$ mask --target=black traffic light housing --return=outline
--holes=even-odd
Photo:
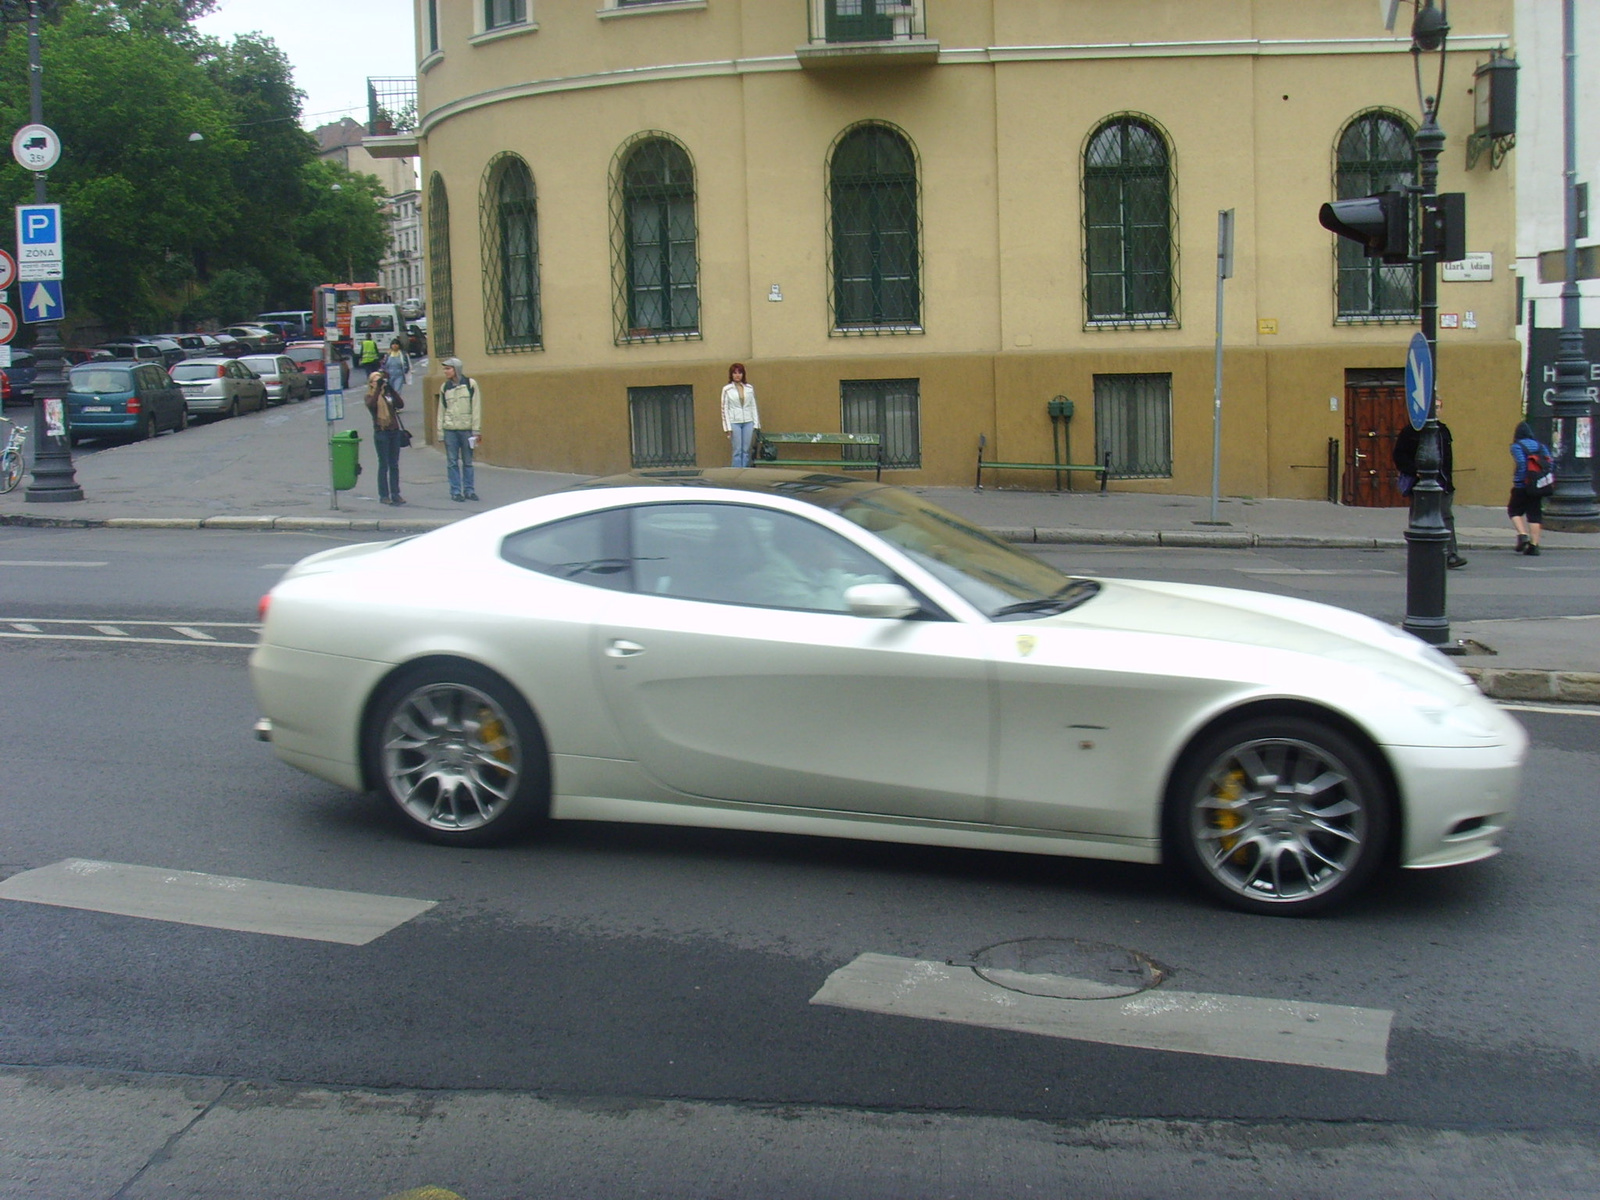
[[[1466,198],[1464,193],[1440,193],[1424,200],[1423,228],[1421,241],[1424,251],[1436,253],[1439,262],[1456,262],[1466,258]]]
[[[1374,195],[1322,204],[1318,218],[1322,226],[1338,235],[1361,243],[1366,257],[1381,257],[1385,263],[1399,264],[1411,261],[1411,197],[1404,192],[1388,191]]]

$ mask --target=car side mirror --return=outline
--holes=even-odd
[[[902,584],[859,584],[846,589],[844,598],[851,614],[863,617],[890,619],[903,619],[920,611],[920,604]]]

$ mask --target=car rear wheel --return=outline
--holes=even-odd
[[[537,722],[523,699],[497,675],[471,664],[453,662],[401,674],[387,686],[374,707],[367,740],[368,765],[380,788],[412,826],[431,841],[458,846],[482,846],[502,843],[527,832],[549,814],[549,778],[547,750]]]
[[[155,438],[159,431],[154,413],[150,413],[145,416],[142,421],[136,436],[140,440],[150,440]]]
[[[1194,746],[1175,775],[1165,812],[1165,833],[1168,849],[1204,888],[1231,906],[1260,914],[1309,915],[1345,901],[1365,884],[1382,859],[1392,822],[1392,799],[1370,751],[1328,723],[1295,716],[1264,716],[1221,727]]]
[[[237,418],[240,414],[239,403],[236,395],[231,401],[225,415],[229,418]]]
[[[179,432],[187,431],[189,424],[189,415],[186,403],[180,410],[178,416],[175,430]]]

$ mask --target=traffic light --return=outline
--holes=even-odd
[[[1466,257],[1466,198],[1464,193],[1441,193],[1424,199],[1423,233],[1422,240],[1424,250],[1434,253],[1440,262],[1456,262]]]
[[[1322,226],[1341,236],[1361,243],[1366,257],[1381,257],[1385,263],[1398,264],[1411,261],[1411,197],[1405,193],[1390,191],[1370,196],[1326,203],[1320,207],[1319,220]]]

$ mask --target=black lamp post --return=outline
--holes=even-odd
[[[35,381],[35,421],[34,425],[32,479],[24,495],[25,503],[83,501],[84,495],[75,478],[62,402],[66,391],[59,321],[40,322],[34,349],[37,365]],[[39,29],[40,12],[50,7],[44,0],[27,0],[27,17],[31,122],[43,125],[42,75]],[[46,172],[35,172],[35,204],[47,202]],[[46,418],[53,402],[60,421],[61,434],[51,434]],[[16,6],[7,5],[7,16]]]
[[[1573,0],[1564,0],[1563,24],[1564,46],[1564,198],[1565,202],[1564,279],[1561,292],[1562,326],[1555,366],[1556,389],[1553,401],[1552,443],[1556,451],[1556,489],[1544,507],[1545,526],[1564,530],[1593,531],[1600,527],[1600,512],[1593,483],[1593,408],[1588,394],[1590,365],[1586,357],[1581,322],[1576,245],[1578,220],[1575,131],[1575,53]],[[1586,442],[1579,457],[1580,439]]]
[[[1436,393],[1427,397],[1427,419],[1420,436],[1416,461],[1417,480],[1411,493],[1410,520],[1404,535],[1408,544],[1407,569],[1407,612],[1402,628],[1427,642],[1443,647],[1449,640],[1449,622],[1446,613],[1446,551],[1450,537],[1443,513],[1448,497],[1442,482],[1442,440],[1438,422]],[[1443,83],[1448,22],[1446,13],[1434,7],[1434,0],[1426,0],[1416,13],[1412,28],[1412,52],[1419,104],[1423,112],[1423,122],[1415,137],[1418,162],[1418,191],[1422,216],[1418,258],[1421,330],[1437,365],[1438,268],[1441,244],[1437,197],[1438,163],[1446,138],[1436,119]],[[1433,97],[1423,97],[1420,55],[1434,51],[1439,53],[1439,74]]]

